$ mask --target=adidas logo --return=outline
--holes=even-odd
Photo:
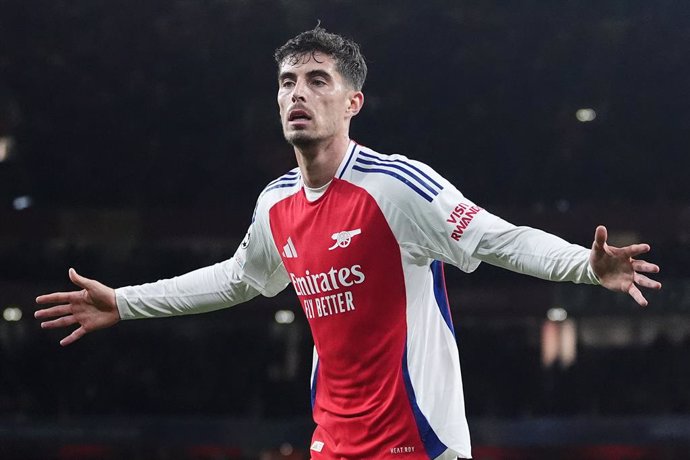
[[[287,243],[283,248],[283,250],[282,255],[286,258],[296,258],[298,257],[296,249],[290,237],[288,237]]]

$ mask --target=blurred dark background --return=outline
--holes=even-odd
[[[592,287],[555,285],[483,266],[471,276],[447,269],[449,292],[461,354],[467,407],[477,458],[664,458],[690,458],[690,240],[690,160],[687,154],[690,125],[690,3],[668,0],[397,2],[282,0],[111,1],[0,0],[0,311],[0,457],[4,459],[189,458],[306,458],[311,427],[308,384],[312,342],[292,289],[278,296],[203,316],[122,323],[63,350],[57,342],[66,332],[42,331],[32,316],[36,294],[72,288],[67,279],[68,266],[114,287],[170,277],[232,256],[248,225],[256,198],[266,183],[294,166],[294,155],[282,138],[277,114],[274,48],[316,24],[359,41],[369,66],[364,111],[353,121],[352,138],[381,152],[402,153],[430,164],[473,200],[514,223],[539,227],[588,246],[596,224],[607,224],[613,244],[649,241],[665,290],[648,295],[652,305],[641,310],[631,299]]]

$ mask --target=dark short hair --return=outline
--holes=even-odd
[[[358,91],[362,89],[366,78],[367,66],[358,44],[337,34],[329,33],[318,25],[314,29],[303,32],[288,41],[274,52],[274,58],[279,66],[286,60],[292,63],[297,63],[305,54],[309,54],[313,57],[314,53],[320,52],[330,56],[335,60],[337,71]]]

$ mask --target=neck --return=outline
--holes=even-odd
[[[339,136],[317,144],[306,146],[295,146],[295,154],[305,185],[312,188],[318,188],[328,183],[333,179],[342,160],[345,155],[347,147],[350,141],[347,136]]]

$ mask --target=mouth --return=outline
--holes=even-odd
[[[289,112],[288,117],[288,122],[303,122],[311,120],[311,117],[307,111],[300,109],[296,109]]]

